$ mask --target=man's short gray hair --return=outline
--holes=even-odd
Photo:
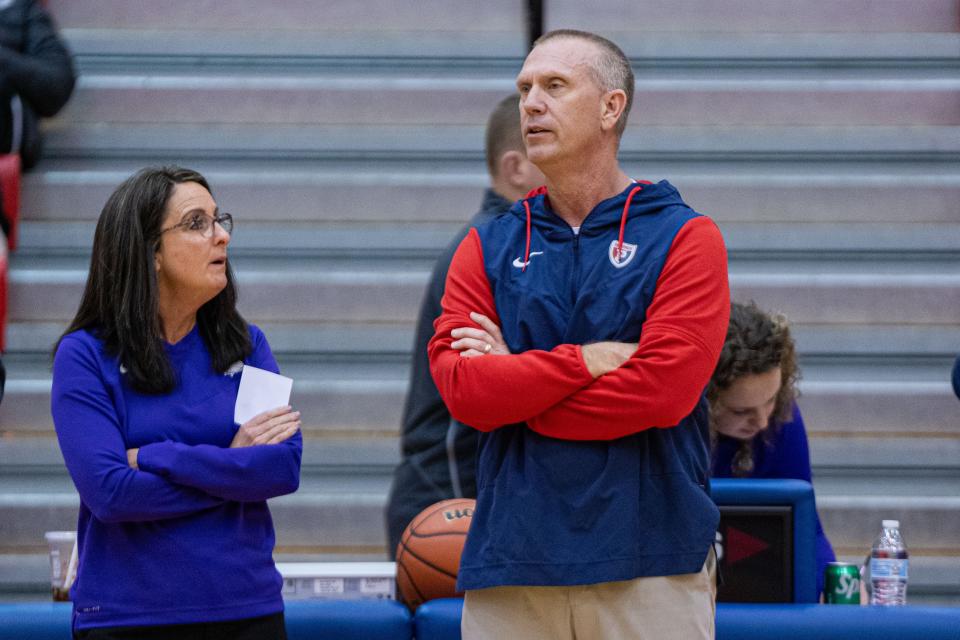
[[[622,137],[633,102],[635,78],[629,60],[622,50],[610,40],[590,32],[570,29],[559,29],[548,32],[537,39],[532,46],[535,47],[547,41],[559,38],[567,38],[585,40],[598,46],[600,53],[591,63],[591,69],[598,85],[604,92],[617,89],[623,90],[626,95],[626,104],[624,110],[616,124],[616,132],[618,137]]]

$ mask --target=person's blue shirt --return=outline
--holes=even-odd
[[[123,364],[109,354],[95,334],[82,329],[65,336],[58,347],[53,369],[52,413],[63,456],[80,497],[78,528],[79,570],[71,594],[76,629],[227,621],[275,614],[283,610],[282,580],[273,563],[274,531],[266,499],[297,490],[303,438],[299,434],[279,444],[229,449],[237,428],[232,420],[240,381],[240,362],[225,374],[214,371],[208,350],[196,326],[185,338],[165,349],[178,383],[170,394],[146,395],[133,390],[125,380]],[[275,372],[279,370],[263,334],[253,326],[249,327],[253,351],[244,363]],[[138,470],[129,467],[126,450],[139,447]]]

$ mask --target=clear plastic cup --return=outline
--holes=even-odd
[[[44,534],[49,547],[51,571],[51,587],[54,601],[69,601],[69,591],[76,574],[77,557],[76,544],[77,535],[76,531],[49,531]]]

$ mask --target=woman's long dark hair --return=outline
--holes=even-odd
[[[791,419],[793,403],[798,394],[797,384],[800,376],[794,342],[785,316],[767,314],[753,303],[732,303],[727,335],[718,362],[707,388],[707,395],[711,408],[716,406],[719,395],[744,375],[766,373],[777,368],[781,370],[782,382],[775,399],[775,404],[768,429],[764,431],[763,439],[770,440],[781,425]],[[743,476],[752,472],[752,440],[742,441],[732,463],[734,475]]]
[[[161,230],[170,196],[178,183],[195,182],[210,191],[207,180],[197,172],[177,166],[145,168],[124,181],[111,195],[104,206],[96,227],[88,278],[77,314],[63,335],[82,329],[92,331],[126,370],[125,377],[132,388],[143,393],[160,394],[172,391],[177,382],[164,348],[165,343],[159,311],[158,285],[155,267],[155,254],[159,247]],[[234,363],[247,357],[253,351],[247,325],[236,308],[237,295],[229,260],[226,265],[227,285],[219,294],[201,307],[197,314],[198,330],[211,354],[214,370],[223,373]]]

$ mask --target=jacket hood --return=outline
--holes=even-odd
[[[645,181],[635,181],[620,193],[597,204],[586,217],[580,227],[580,233],[584,235],[599,234],[615,226],[619,226],[619,237],[616,255],[622,250],[624,229],[628,219],[638,216],[655,214],[667,207],[684,204],[677,190],[668,182],[664,180],[655,184]],[[547,237],[570,234],[570,226],[551,210],[547,187],[543,186],[530,192],[526,198],[517,202],[510,210],[510,214],[520,217],[526,223],[526,243],[523,262],[528,262],[532,226],[536,226]]]
[[[655,184],[638,180],[616,195],[599,202],[587,216],[580,227],[580,233],[592,234],[601,232],[612,226],[619,226],[623,218],[625,204],[630,200],[629,208],[626,212],[627,219],[637,216],[654,214],[667,207],[684,204],[676,188],[665,179]],[[549,195],[546,187],[542,186],[530,192],[527,197],[515,203],[509,213],[524,219],[528,216],[524,202],[529,205],[532,225],[546,233],[555,228],[565,234],[569,233],[569,225],[553,212],[549,203]],[[633,193],[639,186],[640,190]]]

